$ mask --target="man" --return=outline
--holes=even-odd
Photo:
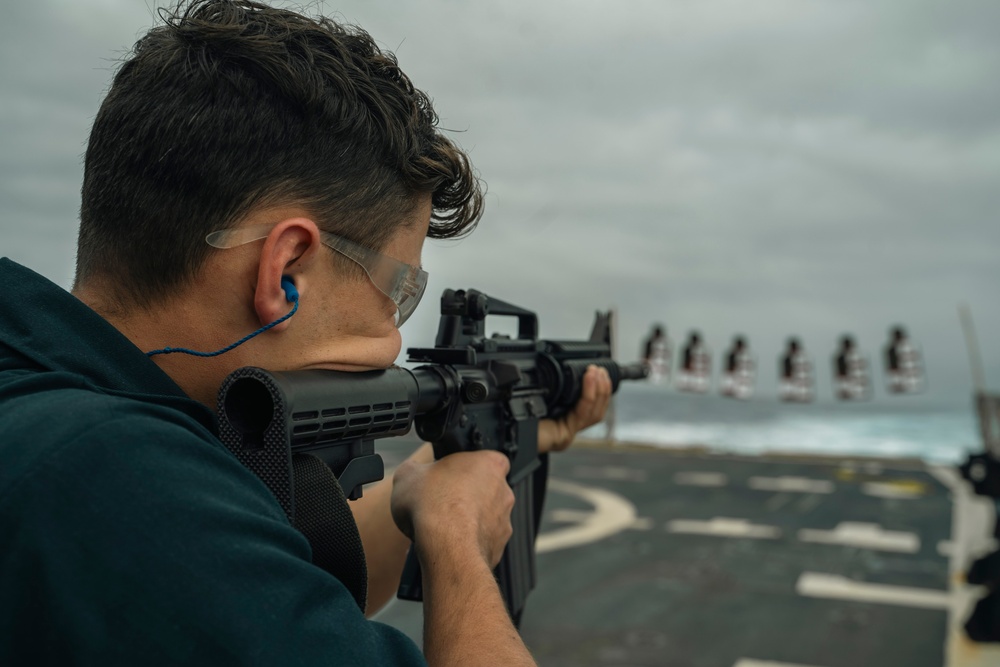
[[[482,214],[482,195],[466,156],[438,132],[430,102],[364,32],[241,0],[194,0],[165,15],[122,64],[95,120],[85,160],[76,282],[72,296],[10,260],[0,260],[0,283],[16,287],[0,297],[0,664],[213,664],[423,664],[418,648],[394,629],[367,620],[343,583],[311,563],[308,543],[289,523],[269,490],[221,445],[213,412],[218,384],[233,369],[250,364],[274,370],[323,368],[353,371],[388,367],[400,352],[399,324],[412,312],[427,277],[419,267],[424,237],[449,238],[470,231]],[[460,453],[434,463],[426,445],[352,507],[369,564],[368,614],[393,594],[411,538],[418,547],[425,589],[425,655],[430,664],[534,664],[510,622],[491,573],[511,532],[507,458],[495,452]],[[539,425],[540,449],[566,448],[578,430],[601,419],[611,392],[607,374],[592,367],[585,377],[583,397],[568,418]]]

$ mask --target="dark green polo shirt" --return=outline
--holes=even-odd
[[[338,580],[311,564],[309,544],[289,523],[269,490],[218,442],[214,414],[185,396],[176,384],[111,325],[71,295],[40,276],[8,260],[0,259],[0,492],[0,665],[61,665],[424,665],[418,647],[395,629],[365,619],[347,589]]]

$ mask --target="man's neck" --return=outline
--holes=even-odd
[[[107,292],[90,284],[74,286],[72,294],[106,320],[143,352],[170,347],[188,347],[200,351],[212,351],[201,347],[201,341],[215,341],[222,328],[197,315],[196,307],[177,300],[154,309],[129,311],[115,306],[106,296]],[[235,355],[226,359],[196,356],[180,353],[154,355],[150,358],[190,397],[215,410],[217,389],[227,374],[234,368]]]

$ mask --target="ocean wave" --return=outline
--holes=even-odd
[[[914,457],[937,463],[953,464],[964,460],[969,452],[981,449],[973,416],[969,410],[917,410],[875,406],[782,406],[771,403],[740,403],[709,398],[672,395],[668,401],[649,401],[650,393],[634,393],[618,398],[614,436],[617,440],[669,447],[704,446],[716,451],[749,454],[776,452],[889,457]],[[603,438],[606,428],[597,425],[584,434]]]

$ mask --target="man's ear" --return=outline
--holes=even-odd
[[[260,255],[254,301],[255,312],[262,327],[286,316],[293,306],[293,295],[300,300],[307,288],[306,269],[308,264],[316,254],[321,243],[318,228],[315,223],[307,218],[293,218],[284,220],[274,227],[266,239]],[[279,331],[289,327],[290,319],[275,326],[272,330]]]

